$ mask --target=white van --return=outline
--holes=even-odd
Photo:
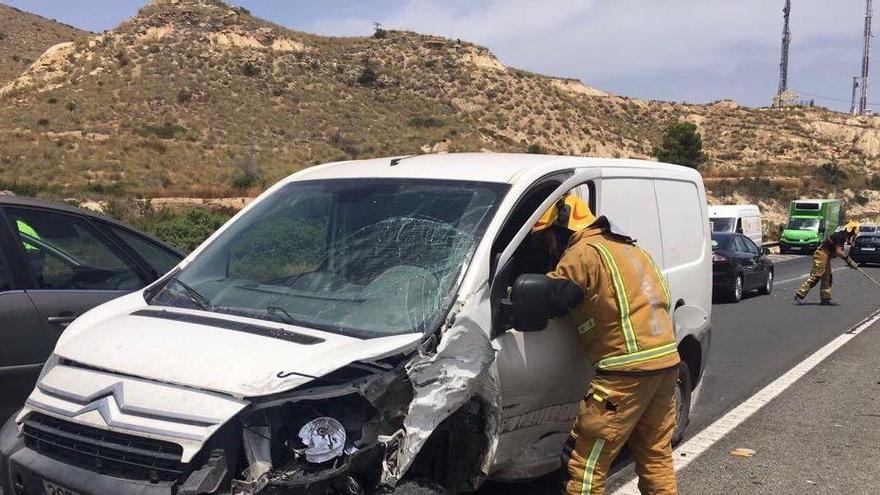
[[[525,481],[560,468],[560,455],[592,373],[575,331],[563,320],[551,320],[543,331],[525,333],[512,328],[507,293],[517,277],[543,261],[530,240],[530,230],[543,212],[569,191],[582,196],[600,216],[605,214],[649,251],[668,278],[682,363],[677,438],[681,436],[707,360],[710,338],[711,286],[711,242],[704,190],[700,175],[688,168],[645,161],[506,154],[446,154],[344,162],[305,169],[274,186],[225,225],[168,275],[143,291],[112,301],[80,317],[65,331],[23,409],[0,431],[0,480],[14,480],[29,493],[247,494],[268,493],[373,493],[442,494],[473,490],[488,478]]]
[[[727,233],[739,233],[748,237],[760,247],[762,244],[762,225],[760,208],[755,205],[710,205],[708,208],[710,221],[712,232]]]

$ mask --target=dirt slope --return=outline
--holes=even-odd
[[[79,29],[14,8],[0,3],[0,86],[18,76],[47,49],[59,43],[73,40],[88,33]]]
[[[880,171],[880,118],[848,116],[819,109],[748,109],[727,100],[704,106],[637,100],[611,95],[576,81],[554,78],[507,67],[486,49],[466,42],[397,31],[380,32],[374,37],[332,38],[288,30],[214,0],[165,0],[151,4],[112,31],[51,48],[15,79],[0,86],[0,182],[58,193],[128,194],[193,196],[238,195],[231,186],[260,186],[308,165],[331,160],[396,154],[469,150],[526,151],[616,157],[649,157],[665,124],[677,120],[693,121],[702,131],[710,162],[703,171],[705,177],[729,178],[709,184],[719,202],[742,198],[780,204],[797,195],[816,193],[850,195],[853,207],[863,207],[865,216],[880,210],[871,194],[858,192]],[[812,180],[830,162],[845,176]],[[743,176],[774,177],[768,185],[742,183]]]

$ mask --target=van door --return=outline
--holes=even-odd
[[[496,363],[501,388],[502,406],[501,438],[494,458],[496,470],[503,479],[503,469],[514,464],[519,470],[531,465],[527,474],[537,476],[557,469],[563,443],[568,435],[581,398],[591,377],[591,368],[577,338],[577,333],[564,320],[552,320],[544,331],[525,333],[513,329],[502,333],[497,327],[492,330],[498,352]],[[498,256],[497,270],[492,282],[492,304],[496,307],[518,274],[519,267],[532,265],[517,258],[528,255],[530,230],[542,213],[569,191],[580,196],[590,204],[596,200],[589,196],[594,186],[590,183],[600,175],[598,170],[588,169],[577,172],[559,186],[536,209],[531,202],[529,215],[512,214],[517,233]],[[515,477],[523,477],[521,471]]]

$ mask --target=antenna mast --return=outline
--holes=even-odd
[[[868,87],[870,60],[870,50],[872,34],[872,19],[873,13],[872,4],[872,0],[866,0],[865,28],[864,31],[864,44],[860,85],[859,114],[862,115],[866,114],[868,104]]]
[[[783,93],[788,90],[788,72],[789,52],[791,40],[790,24],[791,0],[786,0],[783,11],[784,15],[784,23],[782,43],[781,53],[780,68],[779,86],[777,94],[777,101],[781,102]]]

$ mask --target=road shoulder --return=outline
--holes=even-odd
[[[684,494],[737,494],[876,493],[880,487],[880,397],[880,325],[875,323],[819,365],[781,395],[711,447],[679,473],[680,492]],[[736,449],[754,450],[752,457],[740,457],[729,454]]]

